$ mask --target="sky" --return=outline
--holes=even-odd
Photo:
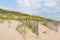
[[[60,20],[60,0],[0,0],[0,8],[10,9],[17,10],[21,12],[27,13],[27,14],[40,16],[52,19],[59,20]]]

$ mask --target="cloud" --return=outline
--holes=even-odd
[[[43,4],[46,4],[46,6],[55,6],[57,4],[56,1],[57,0],[43,0],[46,2]]]
[[[57,4],[54,2],[47,2],[43,5],[49,7],[53,7]]]
[[[52,14],[59,12],[60,12],[60,0],[45,0],[44,6],[47,7],[43,10],[47,10],[44,12]]]
[[[59,0],[16,0],[17,5],[17,9],[21,11],[29,14],[33,14],[38,15],[48,13],[51,14],[55,13],[60,12],[60,7],[59,2],[60,4]],[[45,12],[46,13],[44,13],[44,12]]]
[[[42,0],[16,0],[16,2],[18,6],[17,7],[20,11],[32,14],[37,13],[36,9],[37,11],[41,6],[39,2]]]

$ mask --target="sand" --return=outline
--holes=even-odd
[[[27,27],[26,30],[26,34],[24,35],[20,33],[16,30],[16,28],[19,22],[17,21],[11,20],[10,23],[10,28],[9,25],[8,21],[4,21],[3,23],[0,23],[0,40],[60,40],[60,27],[58,28],[58,32],[56,32],[52,30],[41,24],[39,24],[39,35],[38,36],[34,33]],[[21,21],[20,24],[22,24]]]

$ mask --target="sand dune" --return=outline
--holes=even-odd
[[[17,26],[19,22],[17,21],[11,20],[10,23],[10,28],[9,25],[8,21],[4,21],[3,23],[0,23],[0,40],[60,40],[60,28],[58,28],[58,32],[52,30],[41,24],[39,24],[39,36],[38,36],[34,33],[27,27],[26,28],[26,34],[22,35],[24,34],[19,33],[16,29]],[[22,24],[21,21],[20,24]]]

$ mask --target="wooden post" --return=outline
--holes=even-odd
[[[37,35],[39,35],[39,29],[38,31],[39,25],[38,19],[37,21],[37,28],[36,26],[37,30]]]

